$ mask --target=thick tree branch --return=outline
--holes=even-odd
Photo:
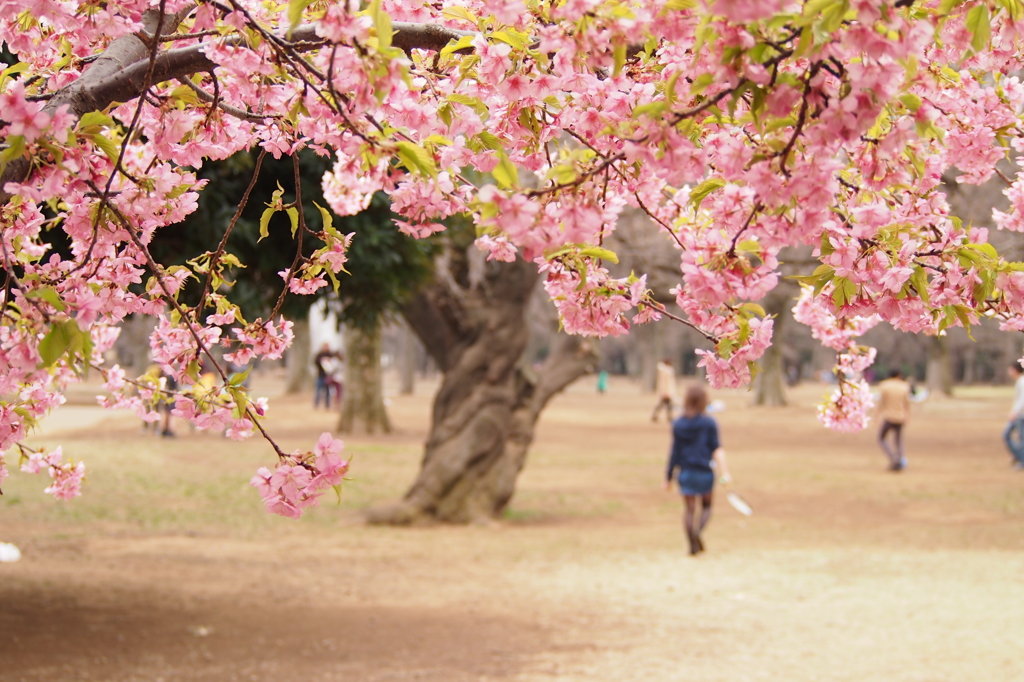
[[[96,101],[92,89],[96,84],[101,83],[132,65],[141,63],[139,82],[140,89],[149,64],[150,45],[138,35],[133,34],[120,37],[111,42],[105,51],[99,55],[76,81],[54,93],[42,111],[52,115],[62,106],[66,105],[76,120],[89,111],[105,109],[113,99],[102,103]],[[195,7],[189,7],[173,15],[162,16],[158,10],[149,10],[142,14],[142,33],[151,35],[156,32],[159,25],[161,34],[172,34],[181,22]],[[30,159],[20,158],[9,163],[0,177],[0,205],[7,203],[11,196],[4,188],[7,182],[23,182],[31,170]],[[133,99],[141,94],[141,89],[134,93]]]
[[[129,35],[114,40],[77,81],[54,93],[43,110],[51,115],[64,104],[76,120],[90,111],[102,111],[115,102],[129,102],[141,95],[151,66],[149,42],[159,23],[160,13],[151,9],[143,15],[143,36]],[[158,54],[152,65],[152,83],[184,78],[196,73],[215,69],[218,65],[207,57],[204,51],[212,43],[201,43],[191,46],[169,50]],[[473,33],[431,24],[394,22],[393,45],[407,51],[413,49],[439,50],[452,41]],[[316,35],[313,23],[298,26],[289,37],[280,39],[297,51],[307,51],[323,46],[323,41]],[[23,182],[30,170],[30,160],[23,158],[10,162],[0,178],[0,206],[8,201],[11,195],[2,189],[7,182]],[[174,15],[165,16],[160,35],[173,35],[181,21],[192,11],[191,7]],[[240,36],[233,36],[225,40],[226,45],[240,45],[244,39]]]

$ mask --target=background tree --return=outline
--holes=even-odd
[[[152,254],[166,266],[185,265],[190,254],[215,251],[255,173],[257,179],[250,189],[252,200],[245,205],[226,241],[226,248],[244,267],[232,268],[230,282],[225,285],[247,319],[267,316],[276,308],[299,328],[292,349],[298,357],[290,362],[305,374],[309,360],[308,314],[316,296],[281,295],[282,277],[295,259],[295,245],[287,213],[273,213],[265,227],[261,225],[266,200],[282,189],[281,200],[287,204],[295,201],[293,164],[290,159],[278,159],[248,151],[205,166],[198,177],[211,183],[215,190],[200,195],[198,210],[173,229],[159,232],[151,247]],[[375,195],[366,209],[354,215],[331,218],[341,235],[355,234],[348,249],[347,276],[339,277],[337,293],[330,287],[321,288],[316,294],[330,298],[346,331],[347,384],[339,429],[350,432],[358,425],[370,432],[391,429],[384,405],[381,369],[381,326],[386,316],[396,310],[429,275],[433,245],[396,231],[386,195]],[[322,216],[317,206],[326,206],[321,181],[331,162],[306,149],[298,154],[304,211],[314,231],[322,230]],[[194,279],[186,283],[183,300],[193,303],[202,292],[202,280]],[[323,243],[310,239],[302,245],[301,255],[308,258]]]

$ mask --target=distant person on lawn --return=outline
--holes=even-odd
[[[1024,470],[1024,371],[1019,361],[1014,361],[1007,370],[1008,375],[1015,384],[1015,395],[1013,404],[1009,414],[1009,421],[1004,431],[1003,438],[1013,458],[1013,467],[1019,470]]]
[[[673,418],[673,406],[676,399],[676,381],[674,369],[670,359],[666,358],[658,363],[656,369],[656,384],[655,388],[658,398],[658,402],[652,414],[652,422],[657,422],[659,412],[664,409],[670,423]]]
[[[723,482],[730,480],[724,451],[720,444],[717,425],[714,419],[706,414],[708,395],[702,386],[696,385],[688,388],[684,401],[684,413],[672,425],[673,440],[667,470],[665,489],[670,490],[673,477],[676,478],[684,503],[683,526],[688,538],[691,556],[704,551],[701,535],[710,518],[712,506],[712,495],[716,468]],[[698,522],[696,515],[696,502],[699,497],[701,501],[701,514]]]
[[[907,465],[902,442],[902,428],[909,419],[911,386],[903,378],[900,370],[896,369],[890,372],[890,377],[879,384],[881,395],[878,413],[882,424],[878,437],[879,445],[890,461],[890,471],[898,472],[903,470]],[[889,444],[886,438],[890,431],[893,435],[893,446]]]
[[[331,400],[331,389],[329,381],[329,374],[327,364],[335,355],[328,343],[323,343],[320,350],[314,358],[314,363],[317,373],[315,389],[314,408],[318,407],[323,395],[325,402],[325,407],[330,410]]]

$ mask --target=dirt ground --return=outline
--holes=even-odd
[[[838,435],[819,428],[812,408],[825,388],[812,385],[795,390],[791,408],[751,409],[745,392],[721,393],[728,409],[718,415],[737,486],[756,511],[748,520],[719,500],[702,557],[688,558],[680,525],[680,499],[661,488],[669,438],[666,425],[650,423],[651,398],[623,381],[599,397],[588,379],[558,398],[545,414],[512,508],[500,523],[467,527],[380,528],[362,525],[360,509],[401,495],[416,473],[428,421],[429,385],[411,397],[393,396],[390,408],[400,434],[347,440],[354,467],[339,504],[326,503],[299,522],[267,516],[247,481],[257,467],[273,461],[268,447],[255,440],[242,444],[182,429],[174,440],[145,435],[132,417],[98,413],[81,398],[52,418],[36,441],[87,461],[89,474],[84,497],[61,504],[42,494],[45,479],[14,473],[0,498],[0,540],[19,544],[25,557],[18,563],[0,564],[0,681],[75,680],[432,681],[778,681],[995,682],[1024,680],[1024,474],[1011,470],[1000,437],[1010,389],[962,389],[956,399],[932,400],[919,407],[908,430],[908,471],[889,474],[870,434]],[[310,408],[309,395],[273,401],[269,426],[287,448],[311,445],[337,416]]]

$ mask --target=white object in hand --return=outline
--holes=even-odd
[[[15,562],[21,559],[21,553],[18,547],[10,543],[0,543],[0,562]]]
[[[713,400],[706,408],[706,412],[711,413],[715,413],[724,411],[726,407],[724,402],[721,400]]]

